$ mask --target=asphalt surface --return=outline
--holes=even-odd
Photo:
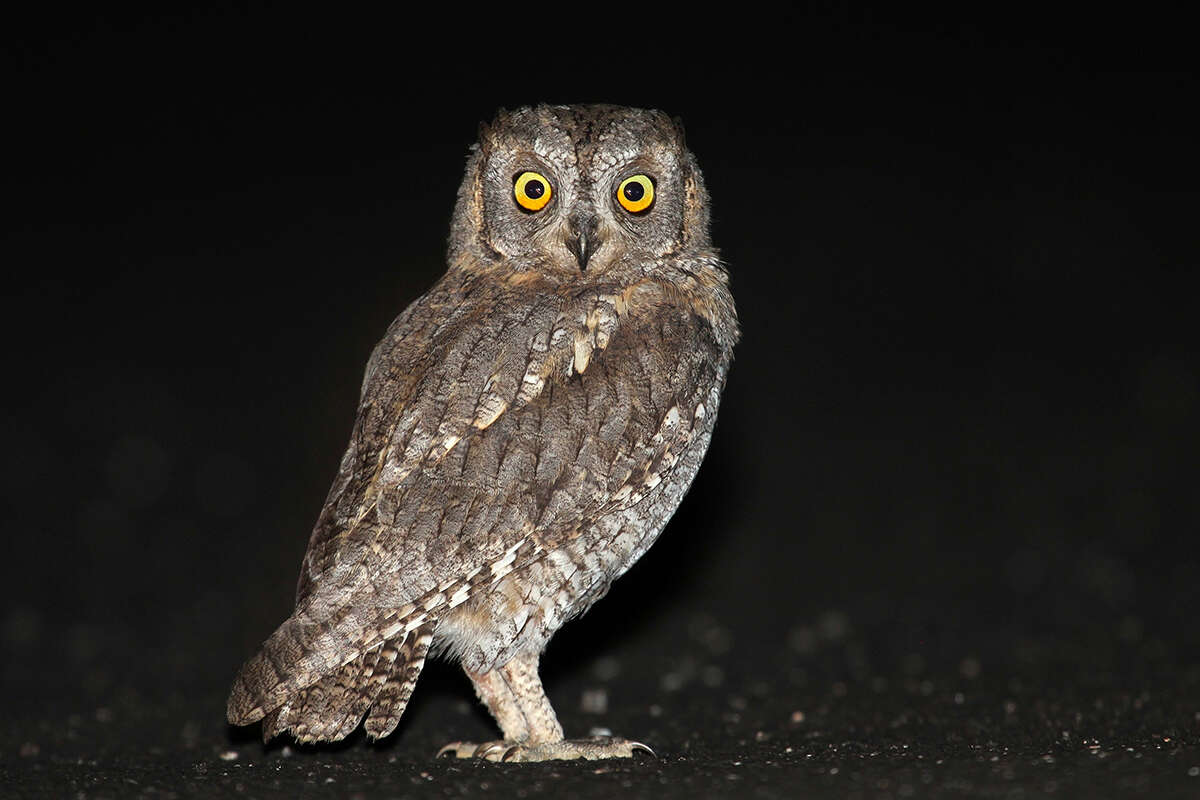
[[[638,70],[582,57],[506,70],[494,46],[456,49],[453,68],[379,21],[286,12],[34,13],[3,28],[17,79],[6,101],[12,144],[3,229],[6,293],[2,477],[0,797],[327,797],[1200,798],[1200,508],[1200,366],[1194,344],[1197,193],[1194,73],[1103,73],[1068,45],[1085,41],[1149,59],[1193,48],[1158,37],[1191,29],[1155,20],[1151,38],[1126,14],[1103,37],[1039,16],[959,25],[866,13],[833,21],[797,11],[751,19],[743,49],[727,47],[734,25],[705,35],[705,54],[667,47]],[[541,100],[615,102],[663,108],[682,117],[714,199],[714,239],[728,263],[744,330],[708,460],[665,535],[590,613],[554,638],[543,662],[547,688],[569,736],[604,730],[647,743],[658,755],[620,762],[505,765],[434,759],[442,744],[496,735],[455,666],[431,662],[394,737],[304,748],[224,724],[224,699],[236,669],[288,613],[304,545],[346,441],[365,358],[392,318],[440,274],[447,220],[475,126],[498,108]],[[527,30],[501,37],[532,52]],[[588,52],[574,30],[570,52]]]
[[[701,614],[677,621],[660,614],[630,630],[614,610],[597,611],[562,635],[548,654],[548,688],[569,734],[585,735],[600,727],[649,743],[658,754],[629,761],[501,765],[434,758],[438,746],[455,739],[483,740],[495,736],[488,718],[471,700],[469,683],[446,665],[430,666],[397,736],[374,745],[359,733],[337,746],[261,745],[256,729],[230,730],[222,722],[223,686],[212,680],[159,693],[115,675],[116,689],[73,701],[60,694],[5,719],[1,776],[6,797],[601,797],[605,796],[814,798],[995,797],[1195,797],[1200,783],[1200,670],[1128,622],[1105,644],[977,632],[966,641],[934,637],[908,652],[881,647],[889,631],[857,628],[852,619],[834,610],[801,623],[764,659],[745,663],[737,631]],[[643,574],[621,588],[623,602],[647,579]],[[576,647],[588,656],[567,658]]]

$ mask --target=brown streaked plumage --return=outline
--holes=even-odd
[[[654,541],[681,500],[707,449],[738,329],[726,274],[708,240],[707,193],[678,125],[660,112],[606,106],[536,107],[500,114],[473,148],[454,214],[446,275],[396,319],[368,361],[353,435],[311,538],[300,576],[295,611],[241,669],[229,697],[227,718],[236,725],[262,720],[264,739],[289,731],[301,741],[340,740],[365,718],[368,735],[381,737],[395,730],[430,647],[460,661],[505,734],[503,743],[449,746],[457,755],[516,760],[626,756],[639,745],[623,740],[566,740],[537,678],[537,659],[555,630],[590,606]],[[514,200],[514,181],[532,171],[551,199],[533,212]],[[630,213],[615,192],[633,174],[654,198],[644,211]]]

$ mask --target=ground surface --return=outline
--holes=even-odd
[[[1020,667],[969,654],[956,665],[905,663],[899,670],[879,671],[855,666],[869,642],[840,630],[836,616],[815,630],[815,655],[781,649],[776,663],[745,671],[723,649],[722,634],[698,621],[693,638],[671,653],[619,643],[598,661],[554,678],[551,689],[569,731],[581,735],[600,725],[650,742],[660,756],[619,762],[500,765],[433,758],[439,745],[453,738],[493,736],[484,715],[468,702],[469,686],[447,670],[432,670],[397,736],[380,744],[368,744],[359,733],[341,746],[313,748],[277,743],[264,749],[251,732],[229,731],[222,723],[220,693],[173,694],[162,700],[131,692],[97,705],[58,705],[52,713],[5,718],[1,773],[6,797],[534,797],[805,797],[824,798],[986,797],[1195,797],[1200,790],[1200,673],[1184,671],[1160,654],[1152,665],[1108,673],[1109,664],[1082,681],[1067,680],[1072,666],[1055,661],[1062,651],[1029,652]]]

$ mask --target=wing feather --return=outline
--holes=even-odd
[[[229,701],[230,721],[252,721],[288,702],[289,697],[393,636],[430,623],[446,608],[579,533],[600,516],[643,501],[690,439],[697,411],[725,370],[709,323],[691,307],[671,303],[672,294],[656,284],[564,295],[527,284],[483,298],[471,281],[449,277],[400,316],[373,354],[366,372],[354,434],[310,542],[299,585],[296,611],[242,670]],[[643,313],[628,313],[633,302]]]

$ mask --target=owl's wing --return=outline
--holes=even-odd
[[[466,285],[458,291],[436,290],[404,314],[377,349],[369,365],[354,435],[306,555],[296,611],[242,670],[230,699],[229,720],[242,724],[256,720],[296,692],[387,639],[425,624],[484,586],[561,545],[601,517],[638,503],[670,472],[705,413],[713,413],[723,364],[711,325],[695,308],[674,304],[667,288],[649,281],[636,287],[564,298],[547,291],[501,292],[485,302]]]

